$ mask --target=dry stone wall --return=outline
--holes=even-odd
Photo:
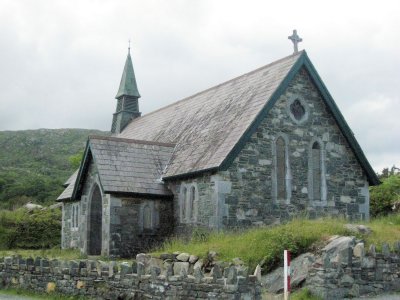
[[[323,249],[322,256],[316,260],[310,270],[306,280],[306,284],[313,293],[325,299],[336,299],[351,298],[366,295],[400,291],[400,242],[397,242],[391,251],[388,244],[383,244],[381,252],[376,252],[376,245],[371,245],[368,251],[365,251],[363,242],[359,242],[353,237],[340,237],[335,239]]]
[[[233,265],[225,266],[217,263],[213,265],[210,272],[204,271],[208,268],[196,257],[183,253],[179,255],[165,254],[161,259],[153,258],[144,254],[138,254],[136,260],[131,263],[125,262],[121,263],[88,260],[70,261],[41,259],[41,257],[24,259],[20,257],[5,257],[0,260],[0,274],[2,287],[16,287],[43,292],[56,292],[68,295],[82,295],[97,299],[236,299],[261,299],[261,286],[256,275],[247,275],[247,269]]]

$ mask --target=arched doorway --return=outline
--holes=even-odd
[[[90,202],[89,228],[88,237],[88,255],[101,255],[102,239],[102,198],[100,189],[97,183],[94,188]]]

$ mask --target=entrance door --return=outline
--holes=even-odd
[[[94,189],[90,203],[89,229],[88,238],[88,255],[101,255],[102,237],[102,198],[99,186],[97,184]]]

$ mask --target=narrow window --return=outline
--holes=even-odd
[[[313,186],[312,191],[313,199],[316,200],[321,200],[321,148],[318,142],[314,142],[312,146],[312,155],[311,153],[312,159],[312,178]]]
[[[145,205],[143,209],[143,228],[146,229],[151,229],[152,227],[152,215],[151,210],[149,206],[150,205]]]
[[[190,192],[190,219],[192,222],[195,218],[195,196],[196,190],[195,192],[195,187],[191,187]]]
[[[71,222],[72,220],[71,224],[71,227],[74,228],[75,228],[75,206],[73,203],[72,208],[72,215]]]
[[[286,159],[285,142],[283,138],[279,137],[276,141],[276,175],[277,195],[277,199],[280,200],[286,199],[286,182],[285,178],[286,172]]]
[[[182,196],[181,207],[181,212],[182,220],[183,222],[186,218],[187,208],[187,187],[183,188],[181,198]]]
[[[79,204],[76,205],[75,220],[75,228],[78,228],[79,220]]]

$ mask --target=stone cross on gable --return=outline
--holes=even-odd
[[[297,34],[297,30],[293,30],[293,34],[287,38],[289,39],[293,42],[294,46],[294,54],[297,53],[298,53],[298,43],[301,42],[302,42],[302,40]]]

